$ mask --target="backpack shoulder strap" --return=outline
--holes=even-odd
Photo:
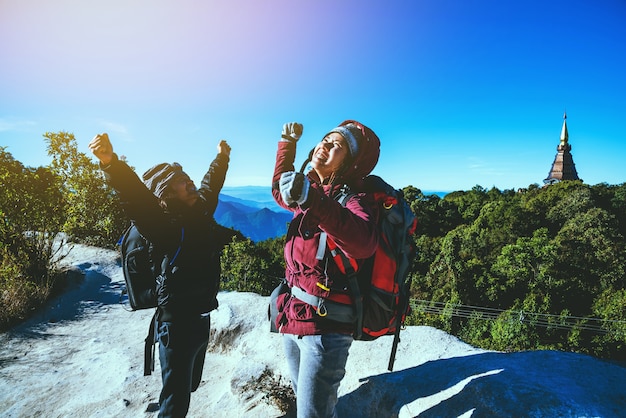
[[[157,307],[150,323],[148,333],[145,339],[144,350],[144,376],[149,376],[153,370],[154,372],[155,362],[155,348],[157,340],[157,329],[158,325],[157,321],[158,311],[158,307]],[[161,268],[161,272],[165,272],[167,268],[171,268],[179,255],[183,244],[185,232],[184,227],[181,227],[181,237],[179,245],[171,260],[165,255]]]
[[[156,310],[152,317],[149,327],[148,334],[145,339],[144,350],[144,376],[151,375],[151,372],[154,371],[155,365],[155,349],[157,321],[157,312]]]
[[[331,237],[324,236],[324,249],[318,248],[318,255],[323,252],[327,244],[333,258],[340,271],[348,277],[348,286],[352,294],[356,316],[355,330],[354,339],[360,339],[362,335],[363,317],[364,307],[360,288],[358,283],[357,272],[359,267],[356,260],[345,255]],[[345,207],[349,199],[357,193],[352,191],[348,185],[343,185],[339,193],[335,198],[341,205]],[[319,241],[321,245],[322,237]],[[327,235],[323,232],[322,234]]]
[[[346,184],[342,185],[337,195],[333,198],[343,206],[345,207],[349,199],[356,194],[356,193],[352,191],[350,187]]]
[[[181,232],[179,245],[174,253],[171,257],[166,253],[163,257],[163,259],[160,266],[161,270],[160,269],[161,274],[165,272],[170,268],[172,268],[181,251],[184,240],[185,235],[185,231],[184,227],[181,227]]]

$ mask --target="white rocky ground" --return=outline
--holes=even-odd
[[[511,353],[490,352],[474,348],[443,332],[429,327],[409,327],[403,332],[393,373],[386,370],[392,339],[385,337],[373,342],[355,342],[350,353],[346,377],[340,387],[339,412],[347,417],[626,417],[626,368],[583,355],[550,351]],[[119,301],[123,280],[116,251],[76,245],[66,260],[85,274],[66,292],[31,320],[0,336],[0,417],[150,417],[158,414],[146,411],[149,404],[157,401],[160,388],[159,365],[151,376],[143,377],[143,344],[152,311],[131,312]],[[270,333],[266,315],[268,298],[248,293],[220,293],[220,309],[212,313],[212,337],[200,388],[192,396],[189,417],[278,417],[283,415],[277,401],[289,386],[279,335]]]

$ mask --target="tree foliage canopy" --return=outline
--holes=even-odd
[[[469,191],[459,191],[440,198],[411,191],[412,207],[422,224],[416,243],[419,261],[412,273],[412,290],[414,297],[426,303],[443,303],[477,307],[472,314],[461,317],[450,314],[434,316],[417,313],[413,319],[418,322],[432,324],[454,332],[473,344],[498,350],[540,348],[568,349],[624,359],[626,349],[626,304],[622,303],[626,284],[626,216],[624,201],[626,185],[586,185],[578,181],[565,181],[542,188],[534,187],[518,191],[476,188]],[[501,312],[496,319],[486,313]]]

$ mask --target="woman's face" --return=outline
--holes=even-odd
[[[333,132],[329,134],[315,147],[311,161],[311,166],[317,173],[319,177],[323,180],[329,177],[332,173],[337,172],[349,155],[349,150],[345,139],[339,133]]]

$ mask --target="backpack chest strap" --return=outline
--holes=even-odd
[[[312,295],[297,286],[291,288],[292,296],[314,307],[317,314],[322,317],[327,317],[332,320],[340,322],[351,323],[355,321],[355,308],[350,304],[337,303],[331,300]]]
[[[316,257],[317,260],[323,260],[325,255],[327,243],[327,233],[323,231],[322,231],[320,235]]]
[[[325,232],[321,232],[316,257],[317,260],[323,260],[325,256],[327,246],[332,257],[342,274],[349,276],[355,274],[358,270],[358,265],[357,260],[345,255],[332,238]]]

